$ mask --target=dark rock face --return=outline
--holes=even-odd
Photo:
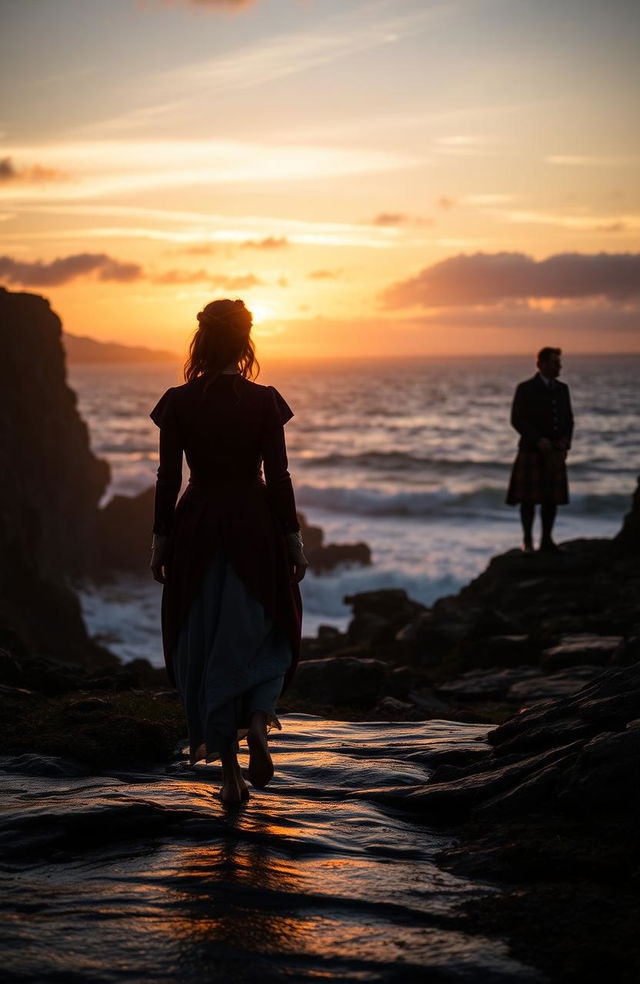
[[[457,720],[503,720],[512,711],[543,700],[575,694],[605,667],[632,665],[640,659],[640,567],[636,561],[640,550],[632,536],[638,516],[640,493],[636,490],[631,511],[619,536],[612,540],[579,540],[565,543],[563,553],[526,555],[517,549],[493,558],[484,572],[456,595],[440,599],[429,609],[409,599],[403,591],[394,589],[365,592],[344,598],[354,612],[345,637],[334,639],[330,648],[319,640],[306,640],[309,654],[378,658],[392,667],[409,666],[415,676],[411,700],[427,714],[436,701],[441,716]],[[386,696],[404,697],[387,689]]]
[[[637,780],[637,764],[640,751],[640,664],[606,671],[572,696],[543,702],[511,718],[487,736],[494,750],[491,758],[477,763],[471,758],[467,769],[454,779],[441,778],[437,765],[432,782],[411,794],[417,808],[428,813],[462,820],[471,815],[513,817],[531,810],[600,810],[622,809],[636,811],[640,810],[640,785]]]
[[[637,557],[640,553],[640,475],[637,486],[632,499],[631,510],[625,517],[623,526],[615,538],[614,543],[615,548],[621,555],[632,555]]]
[[[151,487],[136,496],[115,495],[99,512],[97,526],[98,554],[98,570],[142,571],[149,564],[154,507],[155,489]]]
[[[0,627],[15,634],[27,647],[80,663],[90,658],[93,648],[83,623],[79,603],[66,578],[83,574],[91,567],[95,541],[95,530],[98,502],[109,480],[108,465],[91,454],[87,428],[77,412],[75,395],[66,382],[60,320],[41,296],[11,292],[0,288],[0,475]]]

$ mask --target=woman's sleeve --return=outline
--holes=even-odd
[[[262,450],[264,474],[268,493],[274,513],[285,533],[294,532],[299,530],[294,493],[289,472],[284,429],[284,425],[293,415],[291,409],[275,388],[267,386],[267,402]]]
[[[172,389],[169,389],[163,396],[151,412],[150,417],[160,429],[159,452],[159,465],[156,479],[153,533],[160,535],[168,535],[171,530],[176,502],[182,483],[182,461],[183,449],[176,416]]]

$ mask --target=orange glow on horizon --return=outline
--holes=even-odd
[[[633,4],[622,10],[604,38],[600,19],[570,0],[579,29],[567,36],[565,12],[525,0],[505,18],[501,5],[388,3],[349,6],[330,0],[322,7],[274,0],[271,15],[260,0],[238,6],[235,17],[224,16],[223,4],[123,4],[107,19],[82,0],[64,0],[57,15],[16,4],[6,24],[13,50],[30,50],[32,59],[11,66],[11,94],[0,136],[0,284],[46,295],[70,333],[182,353],[201,305],[215,297],[241,297],[251,310],[264,356],[313,358],[531,351],[547,336],[573,351],[640,351],[640,185],[640,138],[635,122],[636,51],[627,44],[637,26]],[[44,115],[38,93],[46,84],[50,111]],[[33,64],[42,67],[34,87]]]

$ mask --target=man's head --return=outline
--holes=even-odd
[[[542,348],[538,353],[537,358],[537,366],[540,372],[547,378],[557,378],[560,374],[562,366],[561,359],[561,348],[547,347]]]

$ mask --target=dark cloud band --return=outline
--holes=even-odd
[[[614,302],[628,301],[640,297],[640,253],[557,254],[540,261],[524,254],[503,252],[494,254],[479,253],[471,255],[461,254],[424,268],[417,276],[391,285],[381,295],[382,304],[388,308],[405,308],[418,306],[426,308],[493,305],[508,301],[538,298],[569,299],[602,297]]]
[[[131,282],[143,276],[142,268],[136,263],[118,261],[106,254],[80,253],[48,262],[38,261],[21,261],[8,256],[0,256],[0,278],[11,284],[18,284],[24,286],[57,286],[65,284],[78,278],[94,274],[103,281]]]
[[[0,279],[12,285],[48,287],[63,285],[79,278],[95,275],[100,281],[130,282],[138,280],[148,280],[156,285],[167,286],[195,283],[208,284],[210,288],[220,287],[230,290],[242,290],[262,285],[263,281],[252,273],[229,275],[211,273],[203,269],[193,270],[171,270],[152,275],[137,263],[119,261],[106,254],[82,253],[50,261],[21,261],[9,256],[0,256]]]

